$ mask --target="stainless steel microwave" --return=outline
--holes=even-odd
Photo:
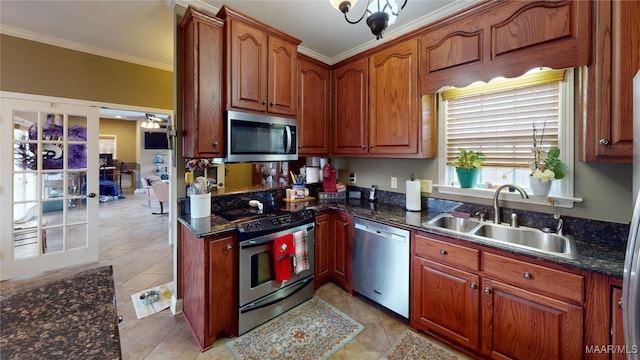
[[[297,120],[257,114],[234,111],[228,111],[226,121],[227,136],[226,141],[226,162],[257,162],[298,160],[297,142]]]

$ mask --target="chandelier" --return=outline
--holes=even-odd
[[[332,6],[343,13],[347,22],[351,24],[359,23],[362,20],[369,14],[366,21],[371,30],[372,34],[379,40],[388,25],[392,25],[401,10],[405,7],[407,0],[366,0],[367,4],[363,13],[357,20],[353,21],[348,18],[348,11],[356,4],[357,0],[329,0]],[[401,6],[399,6],[399,2],[403,2]]]

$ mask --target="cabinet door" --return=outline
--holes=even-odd
[[[269,43],[268,76],[268,106],[267,111],[277,114],[295,116],[297,108],[296,76],[297,58],[297,52],[296,45],[274,36],[269,36]]]
[[[315,238],[315,289],[326,283],[330,276],[330,240],[329,236],[331,232],[330,226],[329,215],[325,213],[319,215],[316,217]]]
[[[264,32],[240,21],[230,18],[230,40],[230,53],[227,57],[230,63],[230,103],[230,107],[265,112],[267,109],[267,95],[268,35]]]
[[[209,269],[207,272],[209,289],[207,303],[209,318],[207,331],[211,344],[220,333],[224,333],[230,337],[237,335],[237,314],[238,309],[237,300],[238,287],[237,267],[238,251],[236,238],[232,235],[228,236],[220,237],[209,240],[208,249],[208,257]]]
[[[583,311],[581,307],[534,293],[496,281],[484,278],[483,282],[482,307],[482,352],[492,358],[506,358],[526,360],[551,359],[581,359],[584,351],[583,340]]]
[[[368,58],[363,58],[334,69],[332,73],[332,134],[331,138],[332,148],[332,155],[363,155],[368,153],[368,67]]]
[[[331,218],[333,223],[334,234],[330,248],[333,252],[332,260],[331,264],[332,276],[336,282],[340,284],[347,292],[351,293],[351,274],[352,254],[351,250],[352,234],[352,222],[351,218],[348,214],[340,213],[333,213]]]
[[[592,49],[592,62],[587,69],[587,76],[583,77],[587,91],[585,119],[582,126],[582,160],[624,163],[631,163],[633,142],[633,78],[640,67],[640,1],[598,1],[593,3],[594,15]]]
[[[299,147],[298,152],[300,156],[328,156],[330,151],[329,144],[330,104],[330,72],[328,66],[324,66],[312,60],[299,57],[298,64],[298,145]]]
[[[458,343],[473,349],[478,349],[479,341],[479,320],[480,316],[479,299],[479,276],[414,256],[412,274],[412,296],[411,327],[434,331]]]
[[[369,60],[369,74],[370,78],[369,91],[369,154],[403,154],[416,155],[419,150],[418,142],[420,129],[420,113],[421,99],[419,95],[418,78],[418,61],[417,40],[413,39],[401,43],[372,55]]]
[[[610,313],[611,311],[611,344],[614,350],[611,357],[612,360],[624,360],[627,358],[625,352],[620,350],[625,348],[624,347],[625,342],[624,337],[623,318],[623,314],[621,306],[622,296],[622,288],[618,287],[612,287],[611,292]]]
[[[183,155],[190,158],[201,157],[224,157],[224,122],[222,104],[223,68],[222,69],[223,50],[222,21],[197,12],[189,8],[182,25],[183,48],[182,65],[183,98],[182,105]]]

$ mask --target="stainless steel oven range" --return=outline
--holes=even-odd
[[[290,212],[273,209],[264,212],[260,210],[248,209],[244,215],[232,215],[227,212],[219,215],[235,223],[239,239],[239,285],[238,334],[242,334],[304,302],[313,296],[314,288],[315,211],[310,209],[294,212]],[[308,267],[297,274],[293,265],[289,280],[277,283],[274,266],[273,247],[276,238],[289,234],[293,234],[302,231],[305,235]],[[238,213],[245,211],[237,208]]]

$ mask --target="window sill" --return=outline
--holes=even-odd
[[[522,199],[521,195],[517,192],[511,192],[503,190],[500,195],[500,199],[519,203],[540,205],[554,207],[569,208],[573,208],[574,204],[584,200],[581,198],[576,198],[553,195],[550,195],[546,197],[536,196],[529,194],[529,199]],[[446,185],[433,185],[440,193],[447,194],[467,196],[489,199],[493,199],[495,193],[495,189],[472,188],[463,188]]]

